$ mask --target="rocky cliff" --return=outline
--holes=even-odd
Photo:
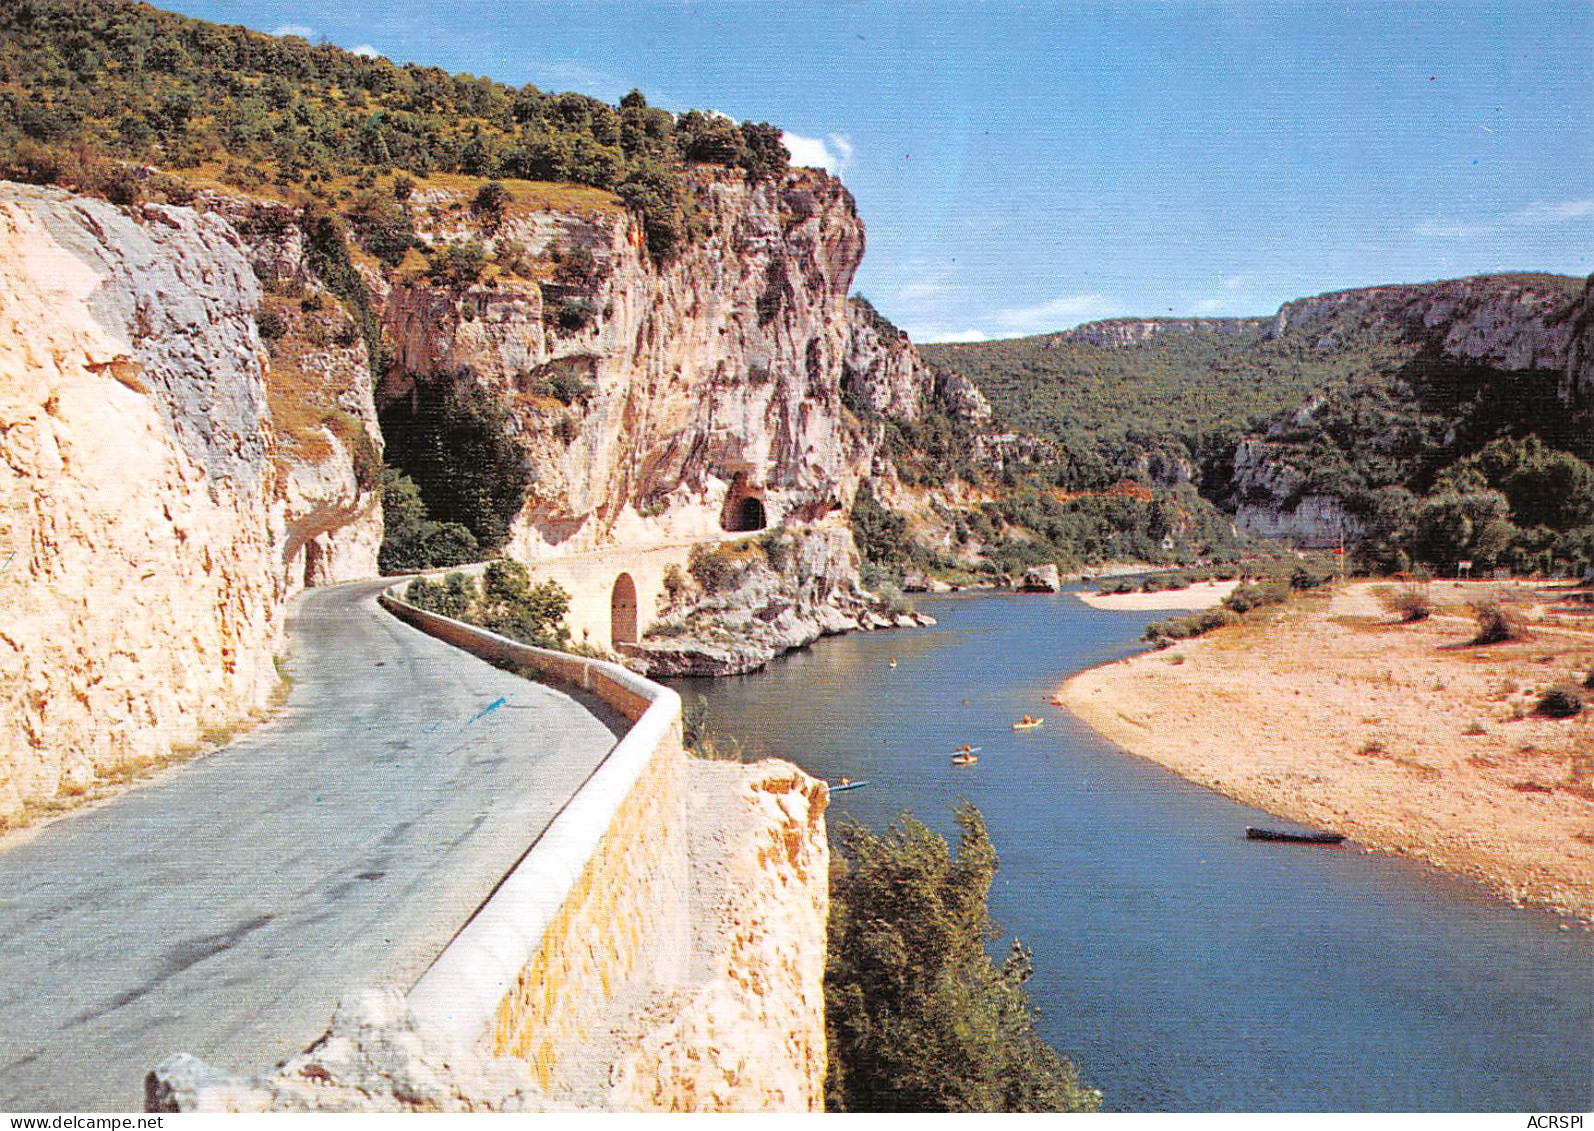
[[[1445,445],[1469,435],[1476,443],[1512,428],[1553,426],[1556,434],[1576,445],[1578,422],[1594,420],[1589,374],[1590,319],[1586,284],[1558,275],[1504,275],[1342,291],[1286,303],[1267,326],[1262,339],[1322,354],[1370,348],[1384,352],[1383,370],[1362,375],[1395,382],[1395,397],[1446,422]],[[1291,412],[1274,420],[1264,435],[1244,440],[1235,448],[1226,496],[1240,531],[1319,547],[1361,534],[1364,523],[1337,494],[1311,490],[1308,473],[1314,457],[1290,441],[1314,431],[1314,420],[1329,402],[1316,395]],[[1386,443],[1391,437],[1368,436],[1365,443]],[[1582,447],[1590,447],[1585,427]]]
[[[637,219],[600,201],[575,210],[513,207],[494,227],[459,219],[461,202],[439,189],[416,215],[422,238],[435,243],[466,231],[515,268],[462,288],[413,277],[382,282],[383,321],[395,344],[397,365],[378,393],[386,411],[398,411],[426,383],[470,384],[491,390],[508,407],[533,469],[533,482],[511,532],[508,552],[525,561],[613,544],[638,545],[716,538],[734,530],[821,519],[846,509],[870,461],[870,436],[841,409],[841,376],[850,327],[845,296],[864,249],[864,231],[845,188],[820,172],[797,171],[778,182],[749,183],[739,174],[704,167],[692,174],[702,234],[666,266],[651,259]]]
[[[1270,341],[1291,335],[1317,349],[1332,349],[1369,336],[1413,346],[1453,361],[1484,365],[1505,370],[1561,370],[1566,363],[1572,335],[1572,320],[1567,316],[1575,293],[1566,277],[1541,275],[1495,275],[1422,284],[1357,288],[1284,303],[1267,327],[1264,336]]]
[[[278,681],[271,662],[280,645],[283,602],[305,579],[372,572],[377,516],[370,495],[359,500],[330,437],[323,452],[293,452],[278,426],[268,358],[256,328],[263,295],[244,239],[221,217],[159,204],[123,208],[49,189],[2,185],[0,193],[0,589],[8,615],[0,635],[0,816],[86,794],[97,784],[236,724],[263,705]],[[362,514],[367,526],[353,539],[337,532]]]

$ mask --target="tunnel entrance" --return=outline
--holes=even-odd
[[[611,599],[611,640],[614,647],[638,643],[638,606],[636,586],[629,573],[621,573],[614,583]]]
[[[722,528],[728,532],[756,532],[764,529],[769,522],[761,491],[749,487],[743,475],[738,474],[727,495],[721,521]]]

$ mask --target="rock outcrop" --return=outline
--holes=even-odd
[[[934,620],[864,590],[858,585],[858,556],[848,529],[829,523],[767,535],[755,541],[703,549],[679,578],[668,605],[638,647],[629,651],[628,659],[654,677],[735,675],[755,670],[785,651],[806,646],[823,637],[849,631],[934,624]]]
[[[50,189],[5,185],[0,190],[0,577],[7,617],[0,639],[0,817],[55,798],[81,796],[95,784],[235,725],[263,706],[278,681],[271,662],[280,645],[283,601],[305,581],[374,573],[374,537],[381,520],[373,496],[361,493],[329,434],[324,452],[288,450],[256,321],[263,298],[246,243],[222,216],[151,203],[128,209]]]
[[[749,183],[738,173],[701,168],[691,174],[704,233],[665,266],[651,259],[636,218],[611,206],[578,211],[512,210],[494,230],[479,230],[499,259],[522,255],[541,282],[506,273],[460,289],[412,277],[391,285],[382,298],[384,324],[394,339],[398,364],[379,392],[379,403],[399,410],[418,383],[466,383],[491,390],[509,410],[534,470],[532,485],[511,533],[508,552],[527,562],[597,547],[717,539],[730,530],[815,521],[847,508],[873,452],[869,432],[842,410],[841,379],[850,326],[845,296],[864,249],[863,229],[846,189],[823,173],[797,170],[778,182]],[[423,240],[448,237],[457,212],[435,204],[417,216]],[[752,522],[738,510],[747,499],[758,503]]]
[[[1295,300],[1283,305],[1268,325],[1264,336],[1272,340],[1290,334],[1320,349],[1352,344],[1357,337],[1375,336],[1422,348],[1448,359],[1508,370],[1560,370],[1566,364],[1573,326],[1567,316],[1572,295],[1563,276],[1495,275],[1421,284],[1360,288]]]

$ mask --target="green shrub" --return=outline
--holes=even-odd
[[[1283,603],[1287,598],[1288,589],[1285,584],[1277,581],[1267,581],[1255,584],[1243,583],[1235,587],[1223,601],[1225,607],[1237,613],[1243,614],[1257,608]]]
[[[1517,613],[1503,606],[1497,601],[1490,600],[1474,604],[1471,608],[1478,625],[1478,631],[1470,641],[1471,645],[1488,645],[1520,640],[1527,637],[1526,627]]]
[[[531,585],[528,569],[520,563],[500,558],[488,564],[483,576],[476,620],[481,626],[501,635],[537,646],[564,649],[569,643],[569,629],[564,623],[570,600],[568,593],[552,581]]]
[[[256,313],[256,319],[257,329],[262,340],[269,343],[279,340],[286,335],[288,328],[286,321],[281,314],[269,310]]]
[[[1082,1083],[1073,1065],[1046,1044],[1035,1028],[1036,1013],[1023,986],[1032,973],[1031,953],[1016,941],[1000,967],[992,962],[984,946],[998,933],[988,914],[987,896],[999,863],[978,810],[966,802],[954,812],[960,833],[956,856],[942,838],[905,813],[881,835],[855,824],[842,827],[832,867],[825,1006],[829,1059],[825,1107],[831,1112],[966,1112],[1095,1111],[1101,1095]]]
[[[1427,619],[1434,611],[1433,602],[1425,590],[1414,587],[1404,587],[1393,592],[1380,595],[1380,602],[1388,611],[1399,616],[1403,623],[1415,623]]]
[[[1557,719],[1571,718],[1581,713],[1585,707],[1582,695],[1576,690],[1570,687],[1558,687],[1545,692],[1540,698],[1535,708],[1535,714],[1543,717]]]
[[[484,245],[479,240],[472,239],[463,241],[446,241],[427,250],[430,258],[428,276],[434,284],[458,289],[467,287],[478,281],[486,267],[487,253]]]
[[[725,592],[735,588],[748,568],[753,564],[752,552],[758,551],[756,544],[749,541],[712,546],[696,545],[690,552],[688,568],[706,594]]]
[[[1233,610],[1222,607],[1215,607],[1166,621],[1158,621],[1148,624],[1142,638],[1160,646],[1165,646],[1175,640],[1190,638],[1240,623],[1242,617]]]

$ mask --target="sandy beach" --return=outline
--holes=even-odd
[[[1188,588],[1147,593],[1140,592],[1105,595],[1092,591],[1077,591],[1074,596],[1092,608],[1123,611],[1170,610],[1200,610],[1218,604],[1239,584],[1238,580],[1193,583]]]
[[[1476,629],[1464,606],[1495,590],[1485,583],[1433,585],[1442,614],[1416,624],[1398,624],[1381,608],[1372,583],[1357,583],[1255,621],[1079,674],[1059,688],[1060,700],[1107,738],[1194,781],[1286,818],[1345,833],[1364,847],[1415,857],[1475,879],[1514,902],[1543,904],[1594,920],[1594,708],[1566,721],[1539,717],[1532,712],[1544,689],[1582,680],[1594,665],[1594,633],[1558,618],[1540,619],[1525,641],[1480,647],[1466,645]],[[1532,590],[1506,594],[1531,619],[1543,614]]]

